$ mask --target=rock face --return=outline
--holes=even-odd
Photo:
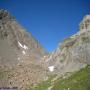
[[[25,58],[32,57],[36,59],[41,59],[39,58],[46,54],[45,50],[42,47],[37,40],[35,40],[33,36],[29,33],[24,30],[24,28],[19,25],[13,16],[10,15],[9,12],[8,12],[5,10],[1,9],[0,12],[0,65],[7,66],[9,67],[14,66],[23,62],[24,62]]]
[[[87,17],[86,15],[80,24],[80,30],[74,35],[70,37],[65,39],[62,43],[60,43],[57,49],[50,54],[52,55],[49,55],[45,61],[45,65],[47,65],[47,67],[53,66],[55,69],[54,68],[54,73],[60,73],[58,74],[62,73],[62,74],[66,72],[71,72],[77,70],[78,70],[88,64],[90,64],[90,15],[87,15]]]
[[[11,16],[9,12],[3,9],[0,9],[0,87],[10,86],[11,87],[15,86],[19,88],[21,90],[25,89],[25,87],[39,81],[40,80],[44,77],[44,71],[39,62],[40,58],[47,54],[46,53],[46,52],[36,39],[29,33],[25,31],[25,29],[19,25],[13,16]]]

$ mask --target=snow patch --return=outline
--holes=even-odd
[[[18,59],[19,60],[20,60],[19,56]]]
[[[24,49],[28,49],[28,48],[25,44],[23,47]]]
[[[49,66],[48,68],[50,72],[53,72],[55,67],[53,66]]]
[[[25,55],[27,53],[24,51],[21,52]]]
[[[19,46],[23,48],[23,45],[18,41]]]
[[[44,58],[46,57],[45,55]]]
[[[18,41],[19,46],[23,48],[23,49],[27,49],[29,48],[25,45],[23,45]]]

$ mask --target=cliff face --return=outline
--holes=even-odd
[[[44,55],[46,54],[45,50],[42,47],[37,40],[35,40],[33,36],[29,33],[25,31],[25,29],[18,24],[14,17],[9,14],[10,13],[5,10],[1,9],[0,12],[0,65],[6,66],[10,67],[8,66],[14,66],[18,64],[18,65],[23,62],[24,62],[26,58],[30,58],[30,57],[35,59],[39,59]]]
[[[80,24],[80,30],[75,34],[70,37],[65,39],[62,43],[60,43],[57,49],[50,54],[52,55],[49,55],[45,61],[46,64],[49,69],[52,65],[53,67],[53,72],[56,73],[60,73],[71,72],[77,70],[78,70],[83,67],[87,64],[90,64],[90,15],[87,15],[87,17],[86,15]]]
[[[35,84],[35,83],[40,81],[45,76],[44,69],[39,61],[40,61],[41,57],[42,57],[47,54],[46,53],[46,52],[36,39],[21,26],[20,26],[16,20],[13,16],[11,16],[9,12],[3,9],[0,9],[0,87],[6,87],[4,86],[11,87],[17,87],[20,89],[18,90],[23,90],[30,85]]]

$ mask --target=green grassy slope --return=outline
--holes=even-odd
[[[55,75],[51,76],[48,78],[49,79],[40,83],[34,87],[27,89],[25,90],[46,90],[50,85],[51,87],[51,82],[54,77],[56,76]]]
[[[90,90],[90,66],[87,66],[86,68],[79,70],[81,71],[75,72],[74,72],[70,77],[62,79],[63,78],[59,78],[53,81],[52,79],[56,78],[54,77],[53,77],[47,80],[48,81],[42,81],[44,82],[40,83],[36,86],[32,88],[31,88],[27,90]],[[51,89],[50,88],[51,85]]]
[[[90,90],[90,66],[85,67],[87,68],[82,69],[74,74],[68,78],[64,79],[60,80],[62,79],[58,79],[54,84],[54,86],[52,90]]]

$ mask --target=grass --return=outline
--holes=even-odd
[[[90,90],[90,66],[87,66],[86,68],[79,70],[81,71],[75,72],[69,77],[64,79],[60,78],[56,79],[58,80],[53,81],[53,88],[50,90]],[[51,86],[52,84],[52,82],[51,82],[54,77],[50,77],[47,81],[42,81],[44,82],[40,83],[35,87],[28,89],[29,90],[49,90],[47,88]]]
[[[46,90],[50,85],[51,87],[51,80],[56,76],[54,75],[50,76],[49,76],[48,80],[42,82],[35,86],[28,89],[25,90]]]
[[[82,69],[69,77],[70,78],[62,79],[61,78],[57,80],[54,84],[54,86],[52,90],[90,90],[90,66],[85,67],[87,68]]]

